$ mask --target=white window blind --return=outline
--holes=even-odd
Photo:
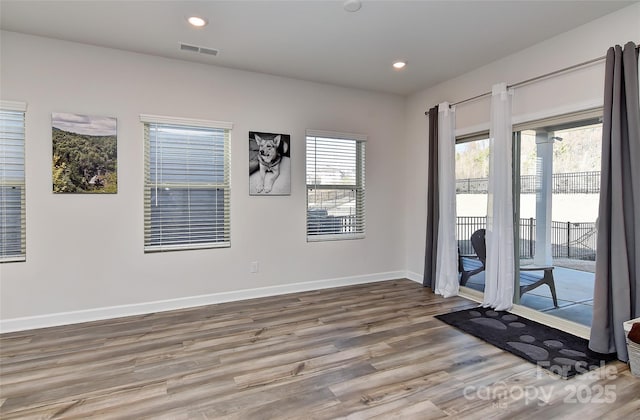
[[[199,125],[183,125],[190,122],[184,119],[176,120],[181,124],[171,124],[171,118],[142,116],[145,127],[145,252],[222,247],[230,247],[230,160],[229,141],[231,124],[227,123],[204,122],[192,120]]]
[[[364,238],[365,231],[365,136],[359,135],[307,130],[306,143],[307,222],[307,241],[314,241]]]
[[[2,101],[0,105],[0,262],[25,261],[26,257],[25,191],[25,104]]]

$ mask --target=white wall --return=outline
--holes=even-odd
[[[408,98],[347,89],[10,33],[0,32],[0,99],[27,102],[27,263],[0,264],[0,327],[20,328],[167,308],[246,296],[242,291],[258,289],[255,295],[407,275],[417,280],[422,276],[426,211],[427,109],[442,101],[454,102],[489,91],[493,83],[504,81],[511,84],[603,55],[609,46],[631,40],[640,42],[640,4],[634,5]],[[224,249],[143,254],[143,154],[141,113],[208,119],[234,122],[232,141],[232,248]],[[367,147],[367,238],[355,241],[305,243],[304,133],[307,128],[364,133],[370,135]],[[109,116],[118,118],[118,168],[119,190],[117,195],[54,195],[51,191],[51,113],[57,111]],[[567,76],[518,89],[514,101],[515,118],[527,118],[602,102],[603,63]],[[292,137],[292,195],[287,197],[252,197],[248,196],[247,135],[249,130],[290,133]],[[458,107],[458,129],[473,129],[489,120],[487,100]],[[249,261],[260,261],[260,273],[249,274]],[[167,305],[145,304],[160,301]]]
[[[616,44],[623,44],[629,41],[640,42],[640,3],[628,7],[485,66],[476,70],[413,95],[407,99],[406,118],[407,144],[405,151],[406,185],[405,212],[406,267],[409,274],[416,279],[423,274],[426,221],[426,173],[428,126],[424,112],[433,106],[445,101],[453,103],[491,91],[492,84],[500,82],[513,84],[605,55],[608,48]],[[604,61],[591,66],[516,89],[513,100],[514,122],[521,122],[555,114],[592,107],[603,103]],[[457,132],[473,131],[482,127],[488,129],[489,113],[489,98],[457,106]]]
[[[174,306],[179,306],[184,298],[275,286],[274,292],[311,287],[297,283],[336,279],[348,282],[393,277],[404,271],[403,228],[403,190],[397,186],[403,181],[401,143],[404,136],[404,98],[348,89],[12,33],[1,32],[1,99],[26,102],[27,262],[0,265],[0,316],[6,327],[16,318],[38,318],[22,326],[45,325],[47,315],[71,312],[70,316],[54,318],[54,323],[136,312],[129,305],[104,312],[95,309],[178,299]],[[231,248],[143,254],[143,134],[140,113],[234,122],[232,145]],[[305,220],[304,135],[307,128],[369,134],[366,152],[366,240],[306,243]],[[118,193],[114,195],[53,195],[51,184],[51,112],[69,112],[118,118]],[[292,171],[292,195],[283,197],[250,197],[248,193],[248,134],[250,130],[287,133],[291,135]],[[249,274],[249,262],[259,261],[260,272]]]

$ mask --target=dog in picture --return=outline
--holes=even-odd
[[[279,148],[281,139],[281,135],[276,135],[268,138],[263,135],[264,139],[257,134],[255,134],[255,140],[259,148],[258,152],[259,170],[259,179],[255,190],[258,192],[270,193],[276,180],[280,174],[280,165],[282,158],[279,152]]]

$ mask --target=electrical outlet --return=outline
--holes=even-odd
[[[249,269],[250,273],[258,273],[259,269],[259,265],[258,261],[254,261],[250,263],[250,267]]]

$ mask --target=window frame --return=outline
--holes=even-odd
[[[306,208],[306,234],[307,242],[313,242],[343,240],[364,239],[366,234],[365,190],[366,144],[367,136],[363,134],[336,132],[332,131],[307,129],[305,139],[305,151],[308,151],[310,141],[320,139],[330,140],[347,141],[355,143],[355,168],[356,180],[355,184],[319,184],[317,176],[314,183],[309,183],[309,173],[308,169],[310,157],[307,152],[305,162]],[[355,221],[352,232],[310,233],[310,226],[319,226],[317,220],[312,221],[309,197],[311,192],[319,190],[345,190],[354,191],[355,197]],[[312,162],[317,164],[317,158]]]
[[[6,250],[4,250],[6,244],[2,244],[2,252],[0,255],[0,263],[21,262],[26,262],[26,116],[27,104],[22,102],[12,101],[0,100],[0,112],[10,114],[16,117],[15,121],[19,124],[21,130],[17,134],[22,136],[17,139],[19,151],[14,158],[21,158],[19,171],[21,172],[21,177],[15,178],[9,182],[5,177],[4,169],[0,170],[0,188],[8,187],[21,189],[19,214],[20,220],[19,237],[19,251],[5,254]],[[0,127],[0,161],[10,156],[5,155],[1,153],[4,143],[8,148],[10,140],[3,135],[4,129]],[[6,229],[4,220],[0,220],[0,231],[3,242],[5,239]],[[1,188],[0,195],[2,199],[0,203],[4,203],[4,199]],[[6,168],[4,162],[0,168]],[[5,215],[4,210],[1,214]]]
[[[231,246],[230,234],[230,197],[231,193],[230,172],[231,161],[230,152],[230,140],[233,124],[228,122],[213,121],[142,114],[139,119],[143,123],[144,137],[144,159],[145,163],[144,176],[144,253],[150,253],[172,251],[219,248],[227,248]],[[152,126],[159,128],[171,128],[178,129],[182,127],[187,130],[201,131],[209,129],[214,130],[222,130],[223,142],[223,153],[214,155],[214,159],[223,159],[223,182],[205,182],[192,179],[186,179],[182,182],[169,181],[162,183],[152,181],[151,170],[151,142],[150,133]],[[184,234],[185,243],[180,243],[154,244],[152,237],[152,190],[156,189],[156,195],[159,188],[166,189],[185,189],[191,197],[191,191],[200,190],[221,190],[223,194],[223,209],[222,240],[191,243],[191,233]],[[217,207],[210,210],[216,211]]]

